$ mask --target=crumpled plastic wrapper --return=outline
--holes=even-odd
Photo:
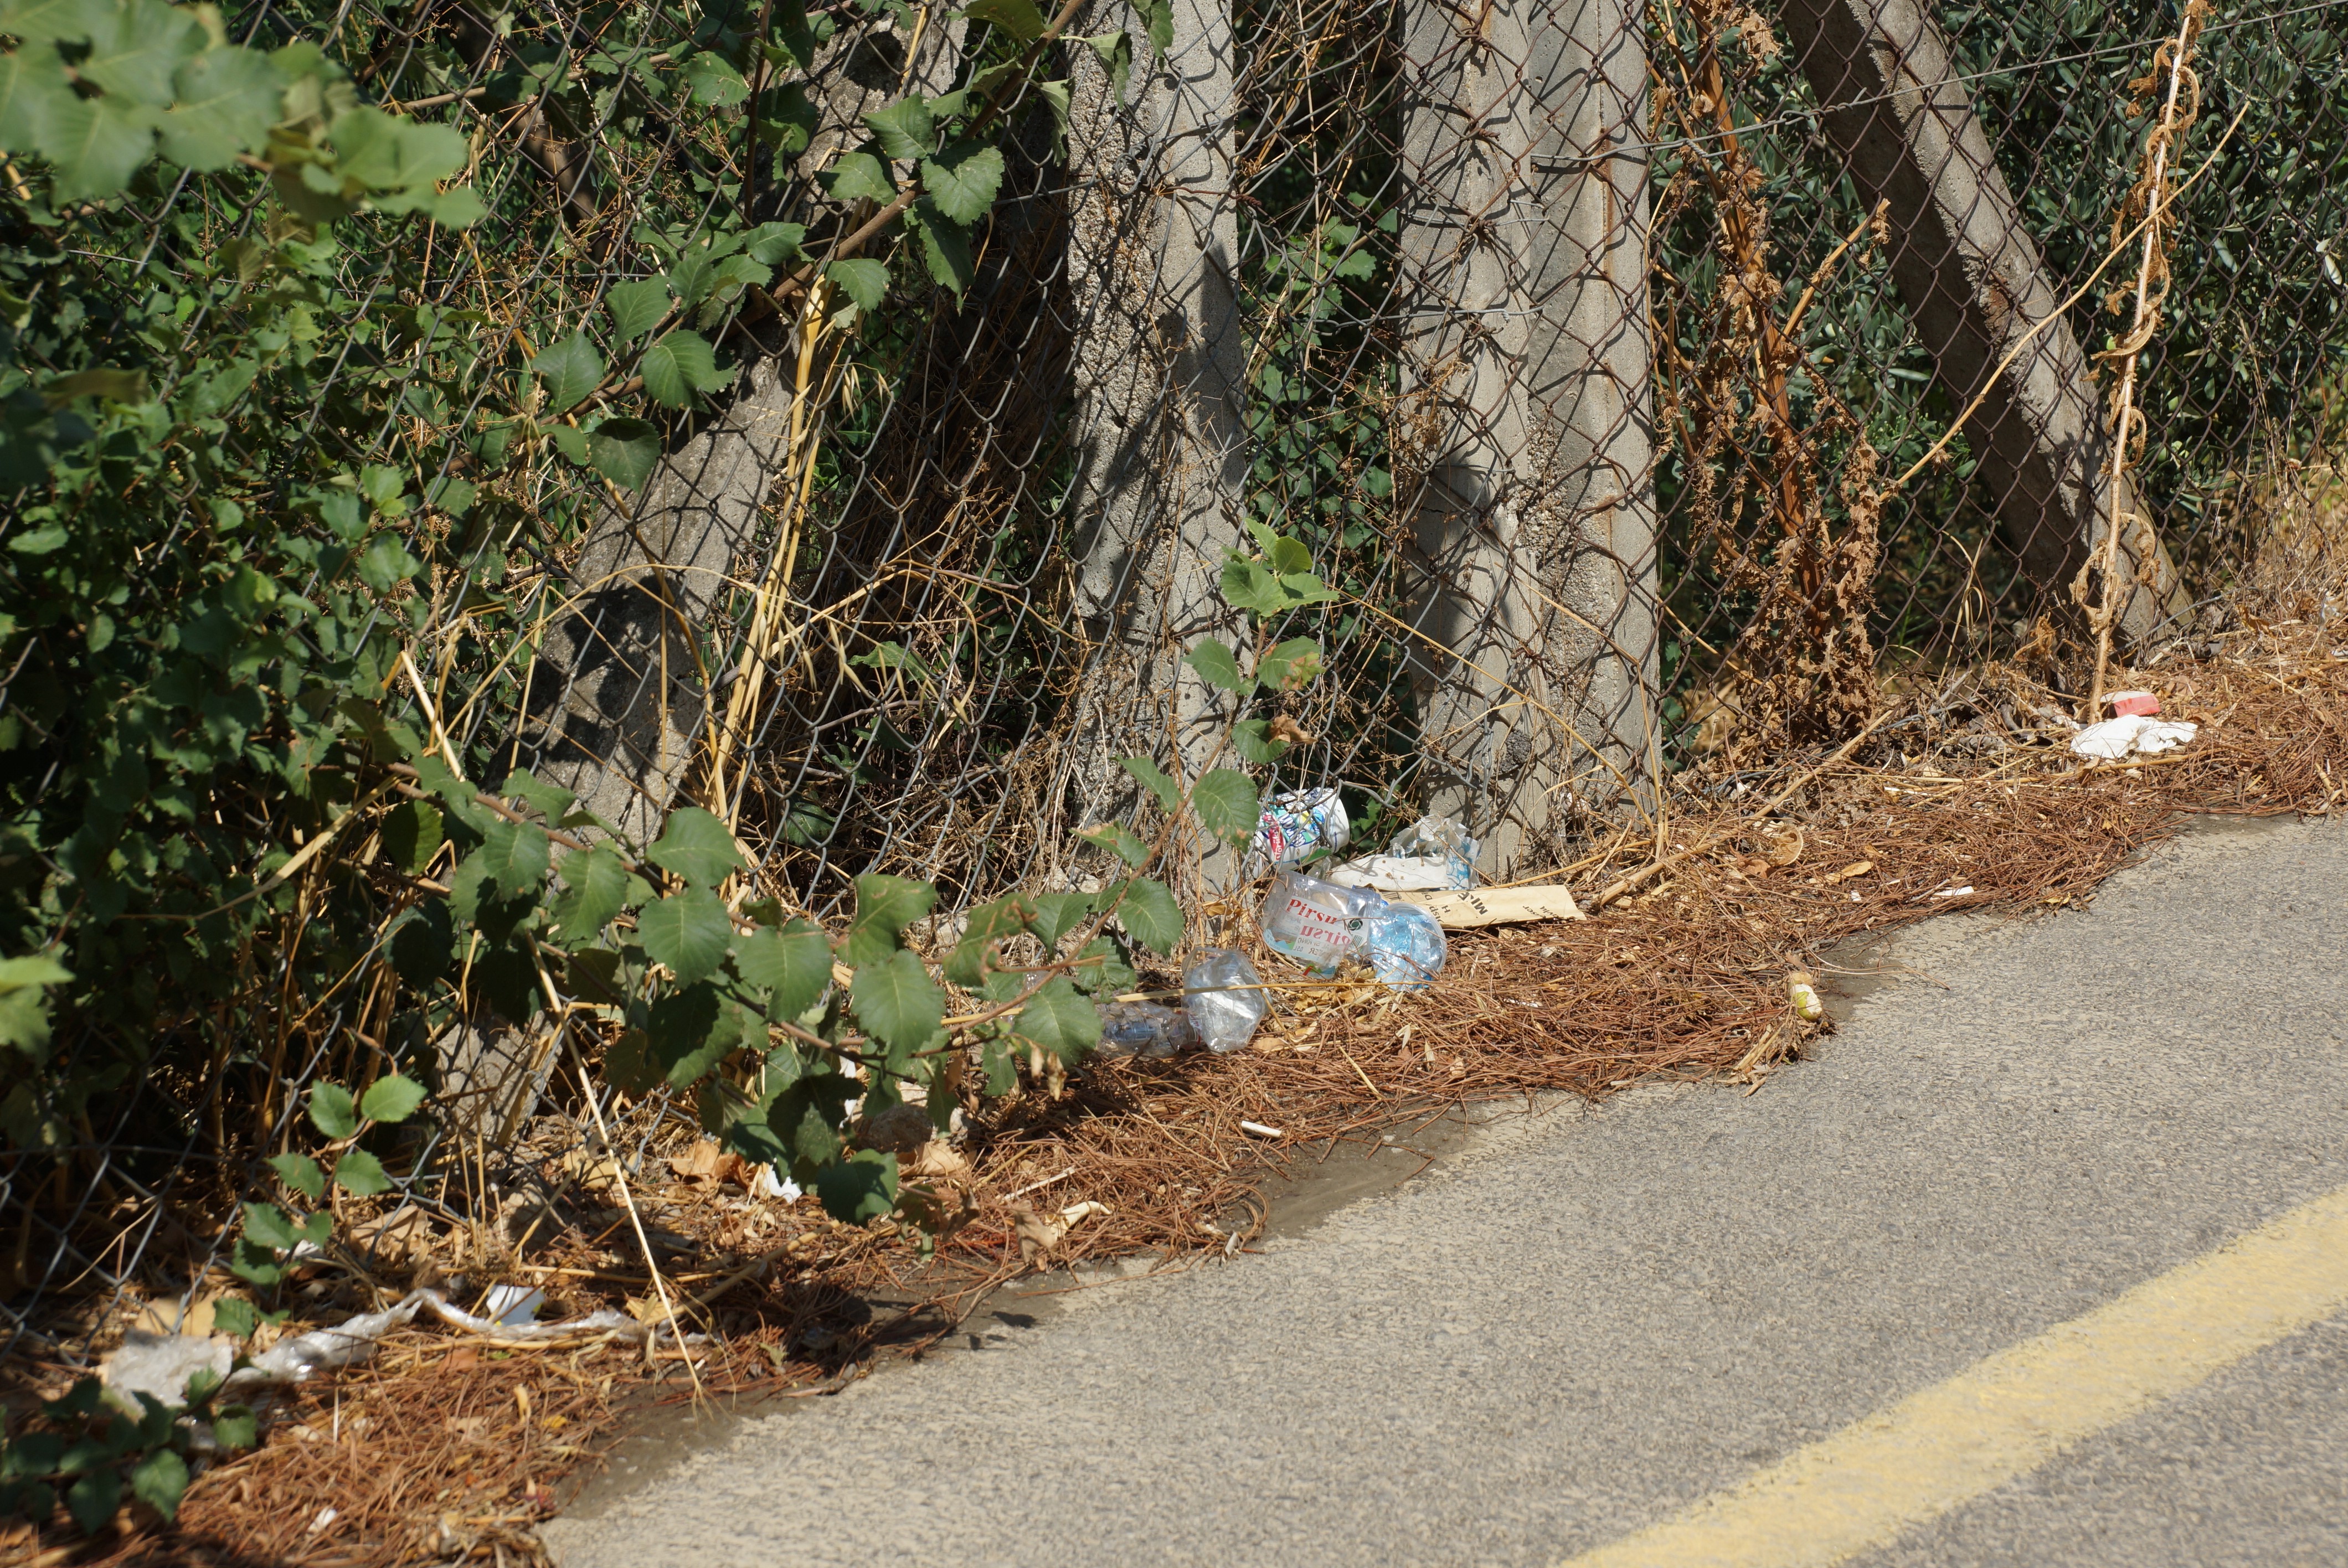
[[[2097,760],[2120,761],[2134,753],[2152,755],[2189,743],[2198,736],[2198,725],[2189,722],[2168,721],[2138,713],[2104,721],[2086,726],[2071,739],[2070,749],[2078,755]]]

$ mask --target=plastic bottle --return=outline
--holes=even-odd
[[[1260,915],[1265,946],[1322,973],[1333,973],[1346,958],[1359,957],[1363,925],[1367,917],[1385,907],[1385,901],[1375,893],[1323,881],[1286,867],[1275,872]]]
[[[1238,1050],[1247,1043],[1268,1011],[1267,994],[1260,989],[1218,989],[1214,988],[1261,988],[1262,977],[1244,954],[1231,948],[1213,948],[1184,968],[1184,1014],[1207,1048],[1221,1054]]]
[[[1102,1033],[1094,1053],[1105,1058],[1137,1057],[1147,1060],[1168,1057],[1200,1042],[1199,1033],[1185,1012],[1153,1002],[1108,1002],[1098,1007]]]
[[[1407,903],[1390,902],[1365,921],[1363,953],[1382,982],[1399,990],[1425,987],[1443,967],[1447,956],[1447,940],[1437,917],[1426,909]]]

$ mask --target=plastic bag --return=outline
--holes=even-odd
[[[1222,1054],[1237,1050],[1247,1043],[1268,1011],[1268,999],[1261,988],[1262,977],[1244,954],[1231,948],[1212,948],[1184,968],[1184,1014],[1208,1049]]]
[[[1447,957],[1447,940],[1436,916],[1414,904],[1389,903],[1365,921],[1364,954],[1381,981],[1399,990],[1425,987],[1442,968]]]
[[[1386,902],[1375,894],[1312,877],[1284,867],[1275,873],[1260,915],[1265,946],[1323,974],[1334,972],[1346,958],[1359,957],[1364,921],[1385,906]]]
[[[1288,792],[1273,796],[1262,808],[1252,847],[1273,866],[1292,865],[1322,848],[1335,850],[1350,841],[1350,821],[1334,786]]]
[[[2118,761],[2134,753],[2151,755],[2187,744],[2198,736],[2198,725],[2188,722],[2166,721],[2144,715],[2131,715],[2104,721],[2086,726],[2070,740],[2070,748],[2075,754],[2095,759]]]
[[[1327,873],[1329,881],[1344,886],[1394,891],[1465,890],[1474,886],[1478,844],[1455,819],[1426,815],[1393,839],[1386,855],[1358,857]]]

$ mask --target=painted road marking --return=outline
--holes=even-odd
[[[1818,1568],[1889,1543],[1913,1526],[1943,1514],[2040,1466],[2065,1448],[2192,1388],[2230,1365],[2348,1307],[2348,1187],[2341,1188],[2121,1296],[2101,1307],[1990,1357],[1955,1377],[1870,1416],[1653,1527],[1573,1559],[1565,1568]]]

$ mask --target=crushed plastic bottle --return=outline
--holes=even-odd
[[[1425,908],[1407,903],[1389,902],[1365,920],[1363,955],[1382,982],[1399,990],[1425,987],[1443,967],[1447,956],[1447,941],[1437,917]]]
[[[1367,917],[1385,907],[1385,901],[1375,893],[1321,880],[1289,868],[1275,872],[1260,915],[1265,946],[1322,973],[1333,973],[1347,958],[1359,957],[1363,926]]]
[[[1269,1010],[1261,974],[1244,954],[1231,948],[1211,948],[1184,968],[1184,1014],[1208,1049],[1225,1054],[1243,1048]]]
[[[1185,1012],[1153,1002],[1111,1002],[1100,1005],[1101,1035],[1094,1054],[1107,1058],[1136,1057],[1146,1060],[1164,1058],[1200,1043],[1200,1033]]]

